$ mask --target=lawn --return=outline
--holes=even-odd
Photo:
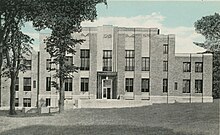
[[[182,104],[178,103],[172,104],[155,104],[151,106],[131,108],[113,109],[75,109],[66,111],[62,114],[58,114],[39,116],[35,115],[30,117],[24,117],[23,115],[19,115],[15,117],[10,117],[4,112],[0,112],[0,135],[44,135],[42,134],[51,135],[81,134],[84,135],[88,134],[91,135],[101,135],[105,134],[118,135],[124,134],[125,135],[139,135],[143,134],[148,135],[213,135],[219,135],[219,100],[215,100],[215,103],[204,103]]]

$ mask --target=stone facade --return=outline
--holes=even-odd
[[[212,102],[212,54],[207,53],[195,54],[175,54],[175,35],[163,35],[159,33],[159,29],[155,28],[126,28],[107,25],[105,26],[83,28],[82,32],[72,36],[86,40],[82,45],[76,45],[76,54],[66,54],[73,57],[72,62],[79,67],[82,65],[80,56],[80,50],[89,50],[90,54],[89,59],[89,70],[79,70],[78,73],[73,73],[75,78],[72,78],[72,91],[65,91],[65,99],[66,103],[77,104],[78,99],[84,99],[93,100],[97,99],[126,100],[148,100],[153,103],[196,102]],[[16,94],[16,96],[19,100],[19,107],[23,107],[23,98],[31,98],[31,107],[36,107],[37,103],[40,105],[47,100],[51,100],[46,105],[53,107],[58,107],[59,93],[53,86],[50,91],[46,91],[46,78],[50,76],[52,81],[60,82],[59,80],[52,77],[54,72],[48,72],[47,67],[47,59],[51,59],[45,48],[43,40],[48,34],[41,34],[40,37],[41,40],[39,53],[33,53],[30,58],[32,61],[32,70],[19,74],[19,90]],[[9,89],[8,80],[3,85],[1,98],[1,106],[5,107],[9,106]],[[134,69],[130,71],[125,71],[126,61],[126,50],[133,51],[134,53],[134,59],[132,63],[134,65]],[[24,77],[31,77],[33,87],[34,80],[37,85],[30,91],[24,92],[22,88],[22,81]],[[103,71],[104,61],[103,51],[111,51],[111,71]],[[88,78],[88,91],[82,91],[81,78]],[[142,79],[146,79],[149,80],[148,91],[142,91]],[[196,87],[195,80],[202,80],[202,89],[199,93],[195,91]],[[149,70],[143,71],[143,58],[149,58]],[[183,92],[186,86],[183,82],[186,79],[190,80],[189,92]],[[190,62],[190,72],[184,72],[184,62]],[[197,62],[202,63],[202,71],[198,72],[195,71]],[[126,83],[126,79],[131,79],[133,82],[131,87]],[[105,87],[104,80],[111,80],[109,86]],[[132,91],[126,91],[126,87],[132,88]],[[167,67],[165,68],[163,63],[167,63]],[[167,80],[167,85],[163,80]],[[168,49],[166,51],[164,54],[164,49]]]

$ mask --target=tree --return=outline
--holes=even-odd
[[[205,42],[203,43],[194,43],[197,45],[206,49],[209,51],[213,52],[213,97],[216,98],[220,98],[220,17],[219,13],[215,13],[214,15],[211,15],[203,17],[201,19],[196,21],[194,25],[195,27],[196,32],[203,35],[205,38]]]
[[[13,115],[16,114],[15,109],[15,81],[19,73],[19,71],[25,71],[26,65],[25,67],[24,61],[25,63],[25,55],[29,55],[31,49],[30,45],[33,39],[26,35],[21,32],[21,28],[25,20],[26,14],[25,9],[27,8],[26,1],[22,1],[22,0],[18,1],[10,0],[3,0],[5,1],[1,1],[1,5],[5,5],[0,9],[1,17],[1,27],[0,48],[2,53],[1,54],[0,64],[1,72],[3,71],[3,75],[10,78],[10,107],[9,114]]]
[[[45,41],[47,47],[46,48],[53,59],[53,64],[59,65],[54,77],[59,77],[59,110],[61,113],[64,109],[64,90],[63,85],[66,78],[70,77],[72,72],[77,72],[77,67],[73,65],[65,65],[66,56],[66,52],[75,54],[75,50],[74,47],[78,44],[82,44],[83,40],[74,38],[74,33],[81,31],[81,22],[88,20],[92,21],[96,18],[97,14],[96,9],[96,5],[99,3],[105,3],[106,5],[106,0],[59,0],[53,1],[43,0],[37,0],[31,4],[33,4],[32,8],[36,10],[31,13],[31,21],[33,21],[33,25],[37,30],[41,30],[47,28],[51,29],[52,33]]]

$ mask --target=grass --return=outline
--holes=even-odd
[[[92,135],[97,135],[110,134],[114,135],[118,134],[131,135],[139,134],[154,135],[219,135],[219,104],[220,100],[217,100],[213,103],[204,103],[182,104],[178,103],[174,104],[158,104],[150,106],[142,107],[131,108],[113,109],[77,109],[65,111],[64,113],[60,114],[45,115],[45,116],[39,115],[28,117],[30,116],[19,115],[16,117],[10,117],[4,112],[0,112],[0,135],[26,135],[24,134],[33,135],[39,135],[43,134],[54,135],[80,134],[85,135],[87,134]]]

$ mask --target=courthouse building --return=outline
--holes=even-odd
[[[67,54],[68,58],[68,63],[73,64],[81,69],[77,73],[73,73],[74,78],[70,78],[65,81],[65,101],[92,100],[100,101],[105,100],[113,101],[114,100],[147,100],[153,103],[165,103],[186,102],[190,103],[197,102],[212,102],[212,54],[208,53],[189,53],[181,54],[175,53],[175,35],[161,35],[159,29],[155,28],[129,28],[106,25],[97,27],[87,27],[83,28],[82,32],[75,35],[76,38],[86,39],[84,43],[75,47],[77,51],[75,55],[71,54]],[[56,88],[51,87],[51,81],[59,82],[57,78],[53,78],[54,71],[49,72],[49,68],[56,68],[56,66],[50,64],[51,60],[50,56],[46,50],[43,40],[48,34],[40,34],[40,52],[33,52],[28,61],[30,68],[24,73],[20,73],[16,83],[16,106],[21,107],[35,107],[45,101],[46,106],[54,107],[58,106],[59,92]],[[1,98],[1,106],[9,106],[9,86],[6,80],[2,87]]]

